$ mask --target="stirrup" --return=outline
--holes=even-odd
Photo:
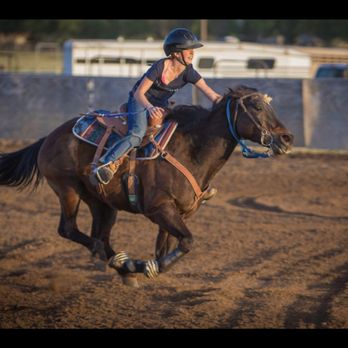
[[[118,168],[119,164],[111,162],[108,163],[103,165],[102,165],[96,168],[94,172],[95,176],[100,183],[105,185],[109,183],[112,179]]]

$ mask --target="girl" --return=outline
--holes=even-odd
[[[198,72],[193,68],[192,63],[195,49],[203,46],[192,32],[183,28],[178,28],[171,31],[165,39],[163,47],[167,58],[160,59],[152,65],[149,69],[137,82],[129,94],[128,105],[128,132],[126,136],[119,141],[104,154],[100,159],[101,165],[95,169],[94,173],[100,183],[105,184],[109,183],[118,168],[118,159],[134,147],[140,146],[147,129],[147,117],[156,118],[162,117],[165,110],[162,108],[167,106],[169,98],[177,91],[188,83],[196,85],[214,104],[223,97],[210,88]]]

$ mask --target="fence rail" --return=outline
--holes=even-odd
[[[20,51],[0,50],[0,72],[12,72],[35,73],[46,73],[61,74],[63,71],[63,54],[61,50],[42,51],[39,47],[37,50],[29,51]]]

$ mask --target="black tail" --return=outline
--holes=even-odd
[[[0,185],[16,187],[23,189],[30,185],[34,180],[34,186],[33,190],[35,190],[38,186],[43,177],[39,170],[37,160],[39,151],[45,139],[46,138],[42,138],[35,143],[15,152],[9,153],[0,153]]]

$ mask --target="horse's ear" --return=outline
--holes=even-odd
[[[224,96],[233,95],[234,93],[233,89],[229,88],[227,88],[227,91],[224,95]]]
[[[248,89],[249,88],[243,85],[237,85],[236,87],[232,89],[233,88],[228,88],[229,92],[228,94],[234,97],[238,98],[244,95],[246,89]]]
[[[244,95],[246,93],[258,92],[259,91],[255,88],[244,85],[240,85],[237,87],[237,91],[243,94]]]

